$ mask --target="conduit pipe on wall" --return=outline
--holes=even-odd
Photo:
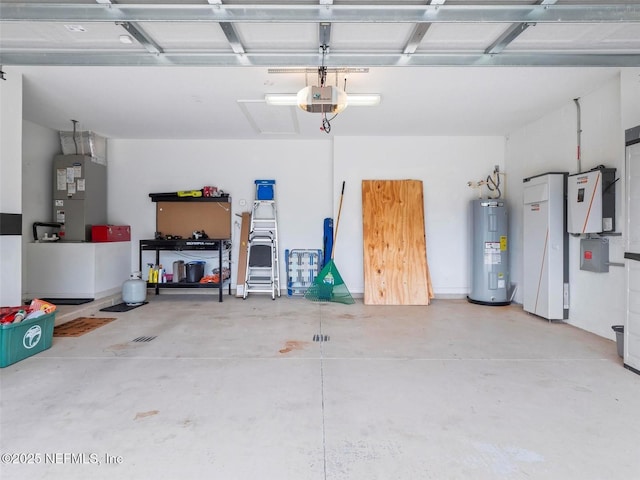
[[[582,172],[581,161],[581,131],[582,133],[581,126],[581,110],[579,101],[580,99],[579,97],[574,99],[575,104],[577,109],[577,173]]]

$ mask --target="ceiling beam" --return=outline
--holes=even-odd
[[[533,25],[533,23],[517,23],[509,26],[502,35],[499,36],[484,52],[488,54],[495,54],[502,53],[506,47],[525,31],[528,27]],[[542,5],[550,5],[555,4],[558,0],[538,0],[535,4]]]
[[[245,54],[245,49],[235,28],[233,24],[229,22],[220,22],[219,24],[233,52],[237,54]],[[212,5],[221,6],[222,4],[222,0],[208,0],[208,3]]]
[[[413,54],[417,49],[431,25],[431,23],[417,23],[414,27],[408,41],[403,49],[403,54]],[[440,5],[444,4],[446,0],[432,0],[427,2],[428,4],[433,5]]]
[[[121,26],[145,48],[149,53],[158,54],[163,53],[163,49],[135,22],[115,22]],[[113,5],[117,4],[117,0],[95,0],[99,4],[104,4]],[[119,8],[116,5],[115,8]]]
[[[120,25],[132,36],[150,53],[156,54],[160,54],[164,52],[164,51],[145,31],[134,22],[116,22]]]
[[[355,5],[259,4],[208,5],[162,4],[97,4],[7,3],[1,4],[2,22],[30,22],[34,21],[56,22],[69,21],[86,22],[171,22],[318,23],[322,22],[371,23],[525,23],[533,21],[540,23],[640,23],[640,4],[499,5]]]
[[[219,24],[222,30],[225,35],[230,46],[232,50],[235,54],[245,54],[245,49],[238,35],[233,23],[227,22],[220,22]]]
[[[408,41],[403,49],[403,54],[413,54],[417,49],[431,25],[431,23],[419,23],[415,25]]]
[[[526,30],[526,29],[533,24],[527,23],[517,23],[509,26],[490,46],[486,48],[484,53],[489,54],[498,54],[503,52],[505,48]]]
[[[166,53],[159,55],[153,55],[142,53],[125,53],[90,51],[59,52],[29,51],[22,51],[9,52],[0,50],[0,65],[122,66],[244,66],[248,65],[265,67],[288,66],[296,67],[312,65],[319,65],[322,59],[319,53],[280,52],[238,55],[230,53]],[[324,60],[327,67],[428,66],[587,66],[614,67],[640,67],[640,54],[563,54],[541,53],[504,53],[499,55],[479,54],[457,54],[453,53],[437,54],[416,53],[412,55],[388,53],[334,52]]]

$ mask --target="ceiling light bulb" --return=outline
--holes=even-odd
[[[132,44],[133,42],[133,40],[131,36],[124,34],[119,36],[119,41],[124,44]]]

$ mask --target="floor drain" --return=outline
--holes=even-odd
[[[132,340],[132,342],[149,342],[156,338],[156,336],[141,336]]]
[[[330,340],[330,337],[327,335],[315,334],[313,337],[313,341],[316,342],[326,342]]]

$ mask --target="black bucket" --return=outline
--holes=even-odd
[[[186,282],[191,283],[195,283],[199,282],[202,277],[204,276],[204,272],[205,262],[197,261],[195,262],[190,262],[186,264]]]

